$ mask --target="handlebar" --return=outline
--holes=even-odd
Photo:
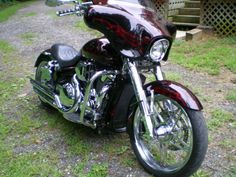
[[[77,3],[75,4],[75,8],[73,9],[69,9],[58,11],[56,12],[57,16],[61,16],[60,17],[62,16],[71,15],[75,14],[79,16],[83,15],[85,10],[88,9],[89,6],[93,4],[93,2],[85,2],[83,3]]]

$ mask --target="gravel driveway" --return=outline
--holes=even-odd
[[[75,27],[76,22],[81,21],[82,17],[69,16],[60,18],[55,16],[54,12],[58,9],[64,7],[50,8],[44,5],[44,1],[38,1],[20,10],[11,18],[7,21],[0,23],[0,40],[9,41],[16,49],[16,53],[19,57],[18,67],[22,67],[20,73],[8,73],[20,78],[26,75],[32,75],[34,72],[34,63],[40,52],[46,49],[55,43],[64,43],[72,45],[78,50],[89,40],[93,38],[93,33],[86,32]],[[201,94],[210,99],[203,100],[204,107],[206,107],[204,114],[208,117],[212,108],[220,108],[231,112],[236,116],[236,104],[225,101],[224,97],[228,90],[235,88],[235,83],[231,82],[236,78],[234,74],[225,71],[219,76],[210,76],[206,74],[190,71],[180,66],[169,63],[170,64],[163,66],[164,70],[179,73],[184,80],[192,87],[201,87]],[[102,137],[94,134],[89,133],[82,137],[87,137],[86,141],[92,145],[95,150],[88,154],[88,162],[86,166],[87,172],[91,168],[92,164],[108,163],[108,172],[109,176],[150,176],[138,164],[132,165],[125,165],[120,162],[119,155],[113,156],[108,152],[95,149],[102,149],[110,141],[117,143],[113,139],[118,139],[123,138],[127,144],[128,154],[134,158],[131,148],[129,146],[128,137],[121,134]],[[68,151],[63,141],[53,141],[61,136],[57,131],[51,132],[39,132],[39,136],[44,138],[43,143],[36,143],[29,146],[16,146],[14,152],[17,154],[55,147],[60,154],[60,161],[57,165],[59,170],[66,176],[71,176],[73,170],[72,167],[75,163],[79,163],[82,159],[78,156],[71,157],[67,155]],[[225,149],[221,148],[216,142],[228,137],[234,139],[236,135],[235,129],[229,132],[227,129],[222,129],[216,134],[211,136],[215,139],[210,142],[207,156],[203,164],[202,170],[209,172],[213,176],[225,176],[229,170],[229,166],[235,162],[228,158],[227,153],[230,153]],[[19,95],[34,95],[30,84],[26,83],[23,90],[19,91]],[[230,152],[232,156],[236,156],[236,150]],[[42,107],[40,111],[45,111]],[[85,130],[86,133],[90,131]],[[4,68],[1,70],[6,71]]]

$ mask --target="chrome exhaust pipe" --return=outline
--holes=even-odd
[[[48,89],[43,86],[37,81],[31,78],[30,77],[30,82],[33,86],[33,89],[43,100],[44,101],[54,107],[57,108],[57,106],[55,104],[54,100],[54,96],[53,92],[52,92]]]

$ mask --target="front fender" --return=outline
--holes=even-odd
[[[34,66],[36,67],[43,61],[48,61],[52,60],[51,55],[50,49],[46,49],[48,50],[43,51],[39,56],[36,61]]]
[[[189,89],[182,85],[178,83],[171,81],[163,80],[165,81],[156,81],[149,83],[144,86],[144,89],[148,91],[150,90],[154,90],[154,93],[159,94],[161,94],[173,99],[174,100],[179,103],[182,107],[187,108],[194,110],[201,110],[204,108],[198,99]]]

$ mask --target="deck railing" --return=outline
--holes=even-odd
[[[156,6],[156,7],[160,12],[163,16],[163,17],[167,18],[171,16],[176,15],[178,14],[178,10],[179,8],[183,8],[185,4],[185,1],[187,0],[153,0]]]

